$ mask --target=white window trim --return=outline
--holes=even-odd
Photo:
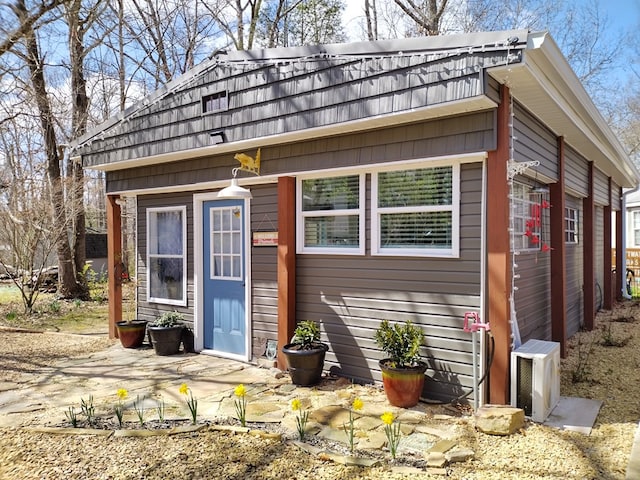
[[[640,247],[640,244],[636,243],[636,230],[640,230],[640,228],[636,228],[636,217],[640,217],[640,210],[631,210],[631,234],[632,242],[631,242],[634,248]]]
[[[425,162],[419,164],[403,165],[392,168],[380,169],[372,173],[371,196],[371,256],[402,256],[459,258],[460,232],[460,165],[461,161],[451,161],[444,163]],[[440,167],[447,166],[452,167],[452,205],[402,207],[378,208],[378,174],[383,171],[397,171]],[[392,248],[386,249],[380,246],[379,241],[380,215],[386,213],[442,212],[452,211],[452,243],[450,248]]]
[[[147,301],[153,303],[182,306],[187,306],[187,234],[186,230],[187,224],[187,209],[184,205],[182,206],[157,207],[147,208],[146,217],[147,224],[146,227],[147,233],[146,248],[146,285]],[[182,239],[183,251],[182,255],[183,271],[182,289],[183,295],[183,300],[175,300],[163,298],[152,297],[150,289],[150,275],[151,271],[150,267],[152,255],[150,253],[150,218],[153,213],[164,212],[169,212],[172,211],[180,211],[182,214]],[[159,258],[163,257],[176,259],[177,255],[153,255],[153,258]]]
[[[569,223],[570,222],[574,225],[574,229],[569,229],[565,228],[565,240],[566,244],[575,245],[579,243],[579,212],[576,208],[570,207],[565,207],[565,222]],[[570,241],[566,239],[569,234],[573,235],[573,240]]]
[[[342,172],[328,175],[324,174],[309,175],[299,176],[296,180],[296,228],[297,236],[296,243],[297,247],[296,250],[298,254],[320,254],[343,255],[364,255],[366,236],[365,227],[366,185],[364,172],[356,173],[350,173]],[[337,210],[303,211],[302,184],[303,180],[326,178],[331,178],[349,176],[358,175],[359,179],[359,205],[357,209]],[[355,215],[357,214],[359,218],[358,222],[359,226],[358,247],[307,247],[304,242],[305,238],[305,217],[323,216],[327,217],[332,216],[340,216]]]
[[[542,226],[538,227],[534,233],[538,234],[540,242],[538,246],[533,246],[523,247],[515,245],[516,239],[520,239],[525,236],[525,231],[516,230],[512,223],[511,227],[513,235],[510,248],[512,253],[514,252],[523,253],[533,253],[540,252],[543,241],[542,234]],[[517,197],[511,193],[509,199],[510,197],[511,222],[515,221],[515,214],[513,213],[516,201],[524,202],[530,211],[532,205],[537,204],[530,199],[533,187],[525,183],[513,181],[514,185],[522,186],[526,189],[525,193],[530,197],[527,199]],[[530,216],[527,216],[521,217],[525,225]],[[541,222],[544,222],[544,218],[542,213],[543,209],[541,209]]]

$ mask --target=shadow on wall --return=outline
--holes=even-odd
[[[464,397],[470,389],[462,387],[458,374],[452,372],[450,367],[443,364],[432,356],[428,354],[424,359],[428,365],[422,397],[429,400],[448,403],[460,399],[456,402],[464,404],[473,402],[473,393],[469,393],[467,397]]]
[[[329,295],[323,292],[319,292],[322,308],[317,319],[321,324],[330,348],[325,361],[325,368],[329,367],[329,372],[335,375],[347,377],[358,383],[373,383],[374,379],[368,362],[352,331],[355,327],[345,324],[344,319],[351,317],[348,306],[340,295]]]

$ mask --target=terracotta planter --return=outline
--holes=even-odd
[[[184,325],[177,325],[179,326],[167,327],[157,327],[149,326],[148,328],[153,346],[156,354],[163,356],[176,354],[179,352]]]
[[[319,342],[313,349],[299,349],[299,344],[288,344],[283,347],[282,350],[287,360],[288,368],[293,384],[301,386],[310,386],[315,385],[320,382],[323,369],[325,355],[328,350],[328,345]]]
[[[123,347],[126,348],[139,348],[143,343],[146,332],[147,321],[135,320],[129,322],[125,321],[117,322],[116,325],[118,332],[118,336]]]
[[[388,401],[394,406],[406,408],[415,406],[419,401],[424,385],[424,373],[427,367],[426,363],[420,362],[417,367],[394,368],[387,366],[389,359],[383,359],[379,363],[382,373],[383,385]]]

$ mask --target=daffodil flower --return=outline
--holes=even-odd
[[[119,389],[118,389],[116,393],[117,397],[121,400],[124,400],[128,395],[128,393],[126,389],[121,388]]]
[[[234,394],[238,397],[245,397],[246,393],[246,389],[244,385],[243,384],[239,384],[234,390]]]
[[[348,425],[343,423],[343,428],[347,437],[351,453],[353,453],[354,449],[354,445],[355,433],[354,424],[353,411],[358,411],[362,409],[364,405],[362,400],[357,397],[353,401],[351,407],[353,408],[349,412],[349,420]]]
[[[309,412],[306,410],[302,410],[302,405],[300,399],[296,398],[291,401],[291,408],[294,412],[298,412],[298,415],[296,417],[296,424],[299,437],[301,441],[304,439],[306,431],[306,425],[308,418]]]
[[[247,404],[246,393],[246,389],[243,384],[239,384],[234,390],[234,395],[239,398],[234,400],[234,403],[237,416],[241,423],[242,427],[246,427],[246,410]]]
[[[380,417],[382,421],[385,425],[390,425],[393,423],[394,419],[394,417],[392,413],[390,412],[384,412]]]
[[[394,415],[390,412],[384,412],[380,417],[385,426],[385,433],[387,437],[389,449],[394,460],[396,458],[397,448],[399,443],[400,435],[400,423],[394,423]]]
[[[187,384],[186,383],[182,383],[179,389],[179,392],[184,395],[189,395],[186,401],[188,407],[192,418],[192,424],[196,425],[197,413],[197,408],[198,402],[196,398],[194,398]]]

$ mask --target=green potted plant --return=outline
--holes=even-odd
[[[320,382],[323,368],[325,355],[328,350],[328,346],[320,341],[320,329],[317,322],[309,320],[305,320],[298,323],[290,343],[286,345],[281,349],[287,360],[288,368],[293,384],[301,386],[309,386],[314,385]]]
[[[420,327],[415,325],[408,321],[403,325],[399,324],[392,325],[385,319],[375,333],[376,344],[383,350],[388,357],[378,361],[381,369],[384,389],[390,403],[395,406],[405,408],[415,406],[419,401],[424,384],[424,375],[427,365],[421,360],[420,349],[424,339],[424,335]]]
[[[172,355],[179,352],[184,325],[184,318],[183,314],[176,311],[169,311],[164,313],[154,321],[150,323],[147,327],[151,338],[151,342],[157,355]]]

